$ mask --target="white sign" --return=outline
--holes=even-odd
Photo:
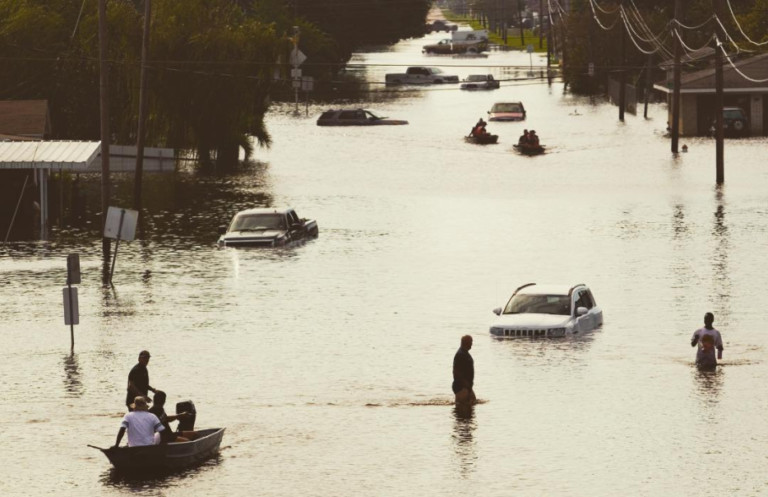
[[[75,288],[63,287],[64,307],[64,311],[65,325],[75,325],[79,324],[79,313],[78,290],[75,286]],[[71,295],[71,314],[70,311],[70,293]]]
[[[313,77],[309,76],[302,78],[301,89],[308,92],[313,90]]]
[[[590,62],[588,65],[588,75],[590,76],[594,76],[595,70],[595,66],[593,62]]]
[[[302,64],[306,59],[306,55],[301,52],[296,46],[292,51],[290,57],[290,64],[294,66],[298,66]]]
[[[132,241],[135,237],[135,233],[138,217],[138,211],[134,210],[118,208],[109,206],[104,231],[104,237],[128,241]],[[122,228],[121,225],[121,217],[122,219]]]
[[[534,52],[534,46],[532,44],[528,44],[527,47],[527,51],[529,54]]]
[[[302,70],[298,68],[293,68],[295,69],[291,69],[291,77],[294,78],[301,78],[302,74]]]

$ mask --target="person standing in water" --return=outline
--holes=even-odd
[[[474,362],[472,356],[468,353],[472,346],[473,340],[470,335],[466,335],[461,338],[460,347],[454,356],[453,365],[453,378],[452,389],[455,395],[455,400],[457,405],[472,405],[476,404],[476,397],[473,390],[474,376]]]
[[[707,312],[704,317],[704,327],[695,331],[690,342],[692,347],[698,345],[696,360],[696,365],[701,369],[714,369],[717,365],[717,360],[722,358],[722,353],[724,349],[720,332],[713,327],[714,317],[713,313]],[[715,357],[715,350],[717,350],[717,357]]]

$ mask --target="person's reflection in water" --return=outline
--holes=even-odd
[[[460,473],[463,477],[467,477],[475,469],[477,458],[475,441],[473,435],[476,428],[476,424],[474,416],[474,406],[461,404],[457,404],[454,409],[454,431],[452,435],[454,448],[460,467]]]
[[[65,377],[64,377],[66,396],[71,397],[81,397],[83,393],[78,361],[77,355],[74,353],[65,356],[63,361]]]
[[[698,368],[694,368],[693,378],[696,386],[696,393],[698,397],[706,407],[713,407],[719,403],[719,397],[724,381],[724,371],[718,368],[717,370],[703,370]]]

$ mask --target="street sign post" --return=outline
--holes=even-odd
[[[109,281],[111,284],[120,240],[132,241],[135,236],[135,231],[138,218],[138,211],[113,207],[109,207],[104,232],[104,238],[116,238],[116,245],[110,272]]]
[[[65,325],[70,325],[71,339],[71,351],[74,351],[74,325],[79,323],[78,289],[72,287],[72,285],[81,283],[79,254],[71,254],[67,256],[67,287],[63,288],[63,296]]]

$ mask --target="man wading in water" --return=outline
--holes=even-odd
[[[466,335],[461,338],[461,345],[454,357],[453,364],[453,378],[452,389],[455,394],[455,401],[457,406],[471,406],[477,403],[473,389],[474,373],[474,366],[473,359],[469,352],[472,346],[473,340],[471,336]]]
[[[714,315],[708,312],[704,317],[704,327],[695,331],[692,337],[691,346],[698,346],[696,358],[696,364],[699,369],[712,370],[716,368],[717,364],[717,359],[722,359],[723,345],[721,336],[719,331],[713,327]],[[717,358],[715,358],[715,349],[717,349]]]

